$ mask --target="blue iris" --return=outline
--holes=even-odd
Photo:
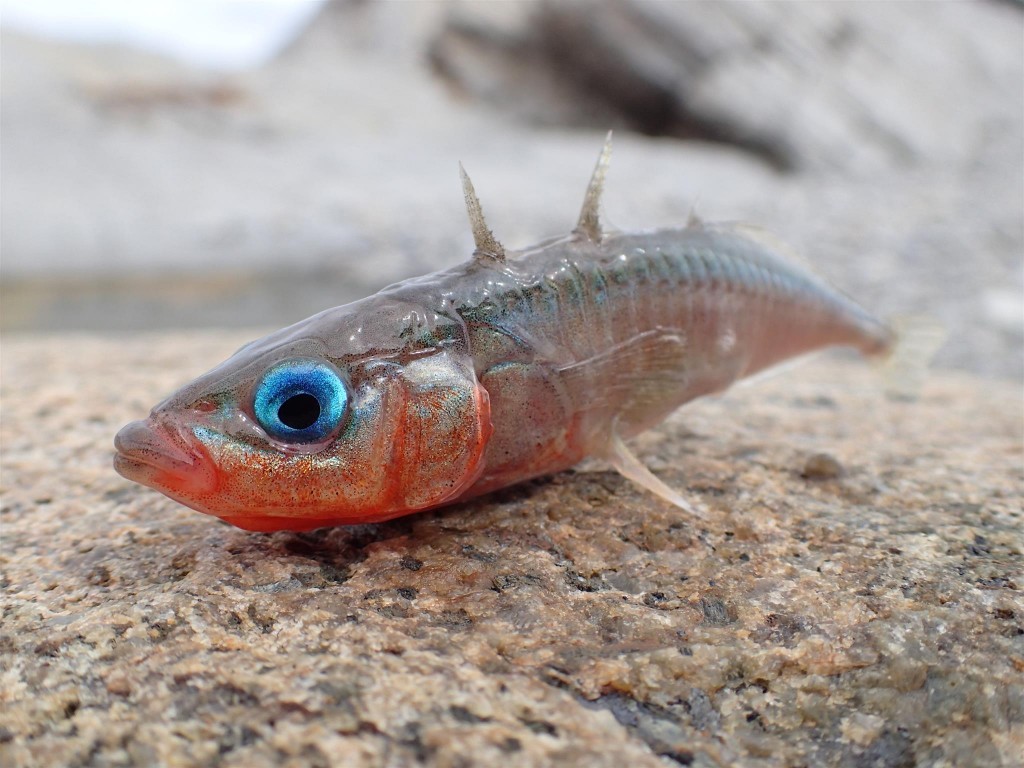
[[[282,442],[295,443],[309,443],[324,439],[338,427],[344,417],[348,396],[345,385],[336,369],[326,362],[308,359],[299,359],[284,362],[273,367],[265,373],[256,390],[254,401],[254,412],[259,423],[270,436]]]

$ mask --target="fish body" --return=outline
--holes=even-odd
[[[622,441],[658,423],[683,404],[792,357],[831,345],[850,345],[871,356],[890,349],[890,330],[847,298],[786,260],[742,228],[700,224],[636,234],[602,232],[596,214],[608,148],[592,180],[578,227],[571,235],[508,255],[485,226],[472,186],[465,180],[477,251],[470,262],[394,285],[364,300],[328,310],[252,343],[153,409],[149,419],[128,424],[117,436],[116,470],[189,506],[250,530],[303,530],[330,525],[380,521],[472,497],[534,477],[567,469],[587,456],[604,456],[626,475],[673,502],[686,505],[632,457]]]

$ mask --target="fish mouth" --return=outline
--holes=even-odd
[[[182,430],[152,418],[134,421],[120,429],[115,438],[114,469],[125,478],[165,492],[194,494],[208,492],[214,488],[216,480],[212,467],[192,446]]]

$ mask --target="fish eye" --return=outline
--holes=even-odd
[[[276,364],[265,373],[256,388],[253,406],[254,413],[259,424],[272,438],[289,443],[307,443],[322,440],[336,430],[345,415],[348,398],[346,387],[337,370],[324,360],[298,359]]]

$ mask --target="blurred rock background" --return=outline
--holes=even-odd
[[[363,295],[389,282],[456,263],[472,250],[456,170],[460,159],[472,174],[492,226],[508,247],[523,246],[571,227],[605,130],[616,129],[615,152],[604,206],[609,221],[624,230],[681,224],[695,203],[706,219],[741,219],[773,230],[830,279],[882,315],[926,314],[945,324],[950,336],[938,362],[989,375],[1024,376],[1024,12],[1019,4],[993,0],[971,3],[646,3],[642,2],[372,3],[350,0],[322,4],[299,34],[273,59],[244,70],[205,68],[134,49],[44,40],[5,24],[2,41],[2,331],[83,329],[121,332],[174,327],[280,325]]]

